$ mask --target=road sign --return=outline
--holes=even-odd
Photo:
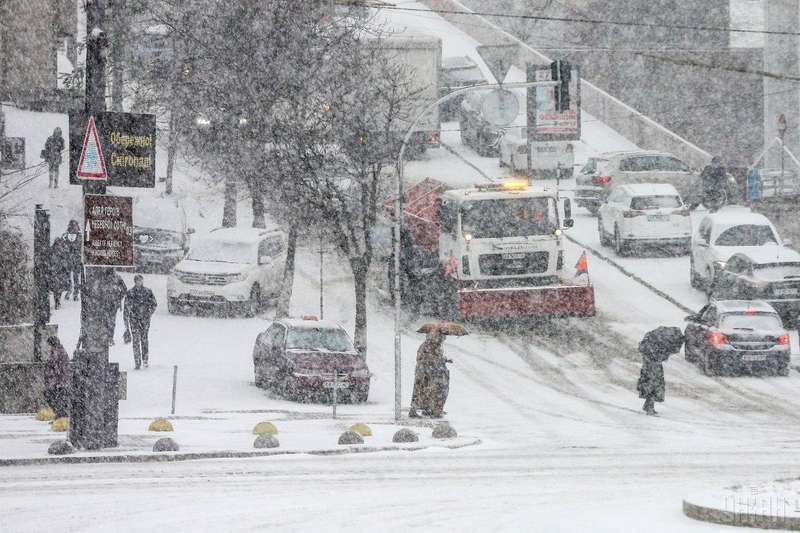
[[[21,170],[25,169],[25,138],[21,137],[7,137],[0,141],[0,170]]]
[[[109,186],[154,188],[155,184],[155,154],[156,138],[155,115],[104,112],[90,115],[84,112],[71,112],[69,116],[70,164],[70,183],[78,186],[86,180],[102,180]]]
[[[485,96],[481,103],[481,114],[484,119],[495,127],[505,127],[512,123],[516,118],[519,112],[519,103],[516,96],[513,92],[503,89],[495,89]]]
[[[529,142],[540,141],[561,141],[580,140],[581,132],[580,75],[580,67],[573,67],[569,86],[570,98],[572,103],[569,110],[560,111],[556,110],[556,96],[554,87],[533,87],[528,89],[527,100],[527,114],[528,136]],[[537,81],[552,81],[552,74],[550,66],[529,65],[527,71],[527,78],[528,82]]]
[[[498,84],[502,84],[515,59],[518,52],[518,45],[482,45],[476,47],[476,50],[491,72]]]
[[[106,170],[105,160],[98,136],[94,117],[90,116],[88,122],[82,145],[81,155],[79,161],[76,173],[78,178],[82,179],[99,180],[105,181],[108,177]]]
[[[85,218],[84,231],[83,262],[84,266],[103,266],[126,267],[133,266],[133,244],[132,197],[101,195],[85,195]]]

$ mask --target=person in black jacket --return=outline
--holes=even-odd
[[[60,308],[62,293],[70,290],[70,273],[68,251],[67,245],[63,236],[55,239],[51,247],[48,260],[48,290],[53,293],[55,310]]]
[[[83,276],[82,257],[82,242],[83,238],[79,223],[75,220],[70,220],[67,230],[63,236],[65,247],[65,257],[66,263],[72,283],[72,292],[73,300],[78,300]],[[69,297],[68,293],[65,298]]]
[[[157,307],[157,303],[151,290],[143,286],[143,276],[137,273],[134,277],[134,287],[127,291],[124,307],[124,316],[133,345],[135,368],[140,370],[142,362],[146,368],[149,364],[149,352],[148,337],[151,317]]]
[[[55,128],[53,133],[46,141],[44,148],[41,153],[41,158],[48,163],[49,177],[49,188],[58,188],[59,169],[62,159],[62,152],[64,149],[64,139],[60,128]]]

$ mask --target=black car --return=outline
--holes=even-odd
[[[710,302],[696,314],[686,317],[687,325],[685,329],[685,357],[687,361],[700,364],[706,375],[734,375],[746,370],[769,370],[785,377],[789,372],[790,352],[789,335],[782,325],[779,315],[768,303],[758,300],[725,300]]]
[[[273,322],[267,330],[257,336],[253,352],[255,383],[258,387],[274,390],[288,399],[307,400],[326,400],[332,398],[332,390],[335,380],[341,391],[337,397],[345,397],[354,402],[366,402],[369,394],[370,372],[364,359],[355,349],[345,330],[335,322],[319,321],[314,318],[301,319],[284,319]]]
[[[786,327],[797,328],[800,314],[800,254],[794,250],[776,245],[756,248],[746,253],[734,253],[717,273],[711,290],[714,297],[722,299],[758,299],[766,301],[779,313]]]

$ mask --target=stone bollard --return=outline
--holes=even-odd
[[[254,448],[262,449],[267,448],[275,448],[279,447],[279,442],[277,438],[272,434],[266,433],[258,435],[253,444]]]
[[[177,442],[171,438],[165,437],[157,440],[153,447],[153,452],[175,452],[179,451],[179,446]]]
[[[364,441],[361,435],[353,431],[346,431],[341,434],[338,440],[339,445],[364,444]]]
[[[363,437],[368,437],[373,435],[371,428],[367,424],[361,423],[357,423],[350,426],[349,430],[357,433]]]
[[[395,433],[392,440],[395,443],[403,443],[418,442],[419,440],[418,436],[415,432],[410,429],[406,428],[402,428]]]
[[[51,444],[48,449],[48,454],[55,455],[66,455],[71,454],[75,452],[75,450],[69,441],[56,441]]]
[[[450,426],[448,422],[439,422],[434,428],[432,432],[432,437],[436,439],[450,439],[457,438],[458,434],[456,430]]]
[[[170,421],[162,417],[158,417],[152,421],[148,428],[148,431],[159,432],[170,432],[174,431],[173,427]]]

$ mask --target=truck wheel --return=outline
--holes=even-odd
[[[790,372],[790,368],[789,368],[788,364],[781,364],[778,368],[776,373],[780,376],[786,377],[789,376]]]
[[[179,312],[179,308],[175,299],[173,298],[168,298],[167,305],[167,309],[169,314],[178,314]]]
[[[254,377],[255,385],[260,388],[264,389],[268,388],[268,381],[264,375],[264,373],[260,366],[256,364],[254,366]]]
[[[684,349],[684,356],[686,361],[690,363],[696,363],[697,361],[697,357],[691,349],[687,346],[685,346]]]
[[[615,225],[614,238],[614,247],[615,251],[618,256],[623,256],[628,255],[628,249],[627,245],[620,235],[619,228]]]
[[[244,316],[248,318],[253,318],[260,311],[261,305],[261,296],[260,289],[258,285],[253,285],[253,287],[251,288],[249,300],[244,304]]]

